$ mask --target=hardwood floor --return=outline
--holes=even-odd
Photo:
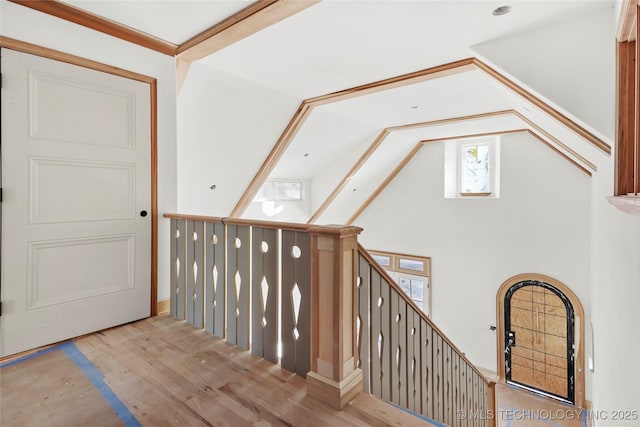
[[[361,394],[342,411],[335,410],[313,398],[306,397],[306,380],[228,344],[182,322],[165,315],[133,323],[82,337],[74,340],[75,347],[104,375],[104,382],[143,426],[270,426],[429,426],[429,424],[371,396]],[[87,425],[104,425],[103,415],[97,415],[95,408],[63,410],[74,399],[59,399],[56,405],[44,405],[42,395],[26,389],[3,368],[0,372],[0,391],[3,402],[12,412],[4,411],[0,415],[0,425],[57,425],[64,426]],[[56,364],[49,375],[43,374],[38,377],[35,388],[54,387],[61,389],[65,381],[74,374],[69,364]],[[66,384],[65,393],[70,398],[83,392]],[[17,413],[32,415],[28,418],[10,419]],[[57,408],[55,421],[50,415],[53,406]],[[78,380],[77,385],[87,388],[85,383]],[[43,419],[51,421],[42,424]]]
[[[564,403],[548,398],[502,383],[496,385],[496,400],[498,409],[496,419],[496,427],[533,427],[537,426],[558,427],[586,427],[588,419],[586,411]]]

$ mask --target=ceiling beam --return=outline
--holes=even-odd
[[[161,39],[108,19],[104,18],[68,4],[55,0],[8,0],[11,2],[48,14],[106,34],[150,49],[173,57],[176,53],[178,46]]]
[[[199,34],[178,47],[177,54],[183,60],[191,62],[205,57],[281,21],[318,3],[320,0],[260,0],[209,29]]]

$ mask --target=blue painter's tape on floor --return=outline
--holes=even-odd
[[[438,422],[434,420],[428,418],[418,413],[412,411],[408,409],[395,404],[391,402],[386,402],[393,406],[416,417],[433,425],[437,427],[449,427],[446,425]]]
[[[62,344],[47,348],[43,350],[27,355],[18,358],[7,362],[3,364],[0,364],[0,369],[14,365],[18,363],[33,359],[37,357],[54,351],[61,350],[67,343]]]
[[[78,367],[92,383],[123,422],[126,427],[141,427],[141,424],[104,381],[104,376],[86,357],[75,345],[72,341],[61,346],[62,351],[66,354],[68,358],[74,362]]]

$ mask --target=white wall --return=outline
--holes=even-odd
[[[611,74],[611,55],[615,52],[613,19],[614,11],[612,2],[612,7],[597,13],[575,18],[562,23],[488,42],[472,47],[479,56],[527,87],[609,139],[613,139],[614,129],[613,95],[616,81]]]
[[[638,333],[640,322],[640,217],[619,211],[607,202],[606,197],[613,194],[613,160],[598,165],[600,171],[594,178],[592,211],[593,219],[592,232],[593,236],[592,251],[592,312],[594,339],[593,409],[607,412],[610,419],[595,421],[595,426],[640,426],[640,420],[624,422],[610,418],[613,410],[636,410],[640,417],[640,339]]]
[[[496,325],[496,293],[503,282],[516,274],[537,273],[551,276],[571,288],[581,300],[590,323],[590,298],[589,275],[590,255],[590,178],[550,149],[527,134],[503,136],[501,143],[501,197],[497,199],[444,199],[444,144],[427,144],[359,218],[355,224],[365,228],[360,238],[365,247],[432,257],[432,319],[470,359],[479,366],[496,371],[496,335],[488,329],[490,325]]]
[[[176,135],[175,116],[176,112],[175,91],[175,64],[173,58],[71,23],[50,16],[16,4],[0,0],[0,34],[12,38],[64,52],[156,78],[158,85],[158,205],[159,212],[158,247],[159,277],[158,296],[160,300],[169,298],[169,246],[168,242],[169,222],[161,217],[162,213],[176,211]]]
[[[301,101],[266,87],[230,75],[205,65],[196,63],[191,66],[178,97],[177,125],[178,129],[178,208],[181,213],[221,216],[229,215],[295,113]],[[209,188],[213,184],[217,185],[215,191]]]

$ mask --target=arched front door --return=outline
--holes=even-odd
[[[573,308],[569,300],[562,292],[546,282],[535,280],[525,280],[515,284],[507,291],[504,302],[505,346],[505,377],[508,383],[534,390],[571,403],[575,402],[574,349],[575,316]]]

